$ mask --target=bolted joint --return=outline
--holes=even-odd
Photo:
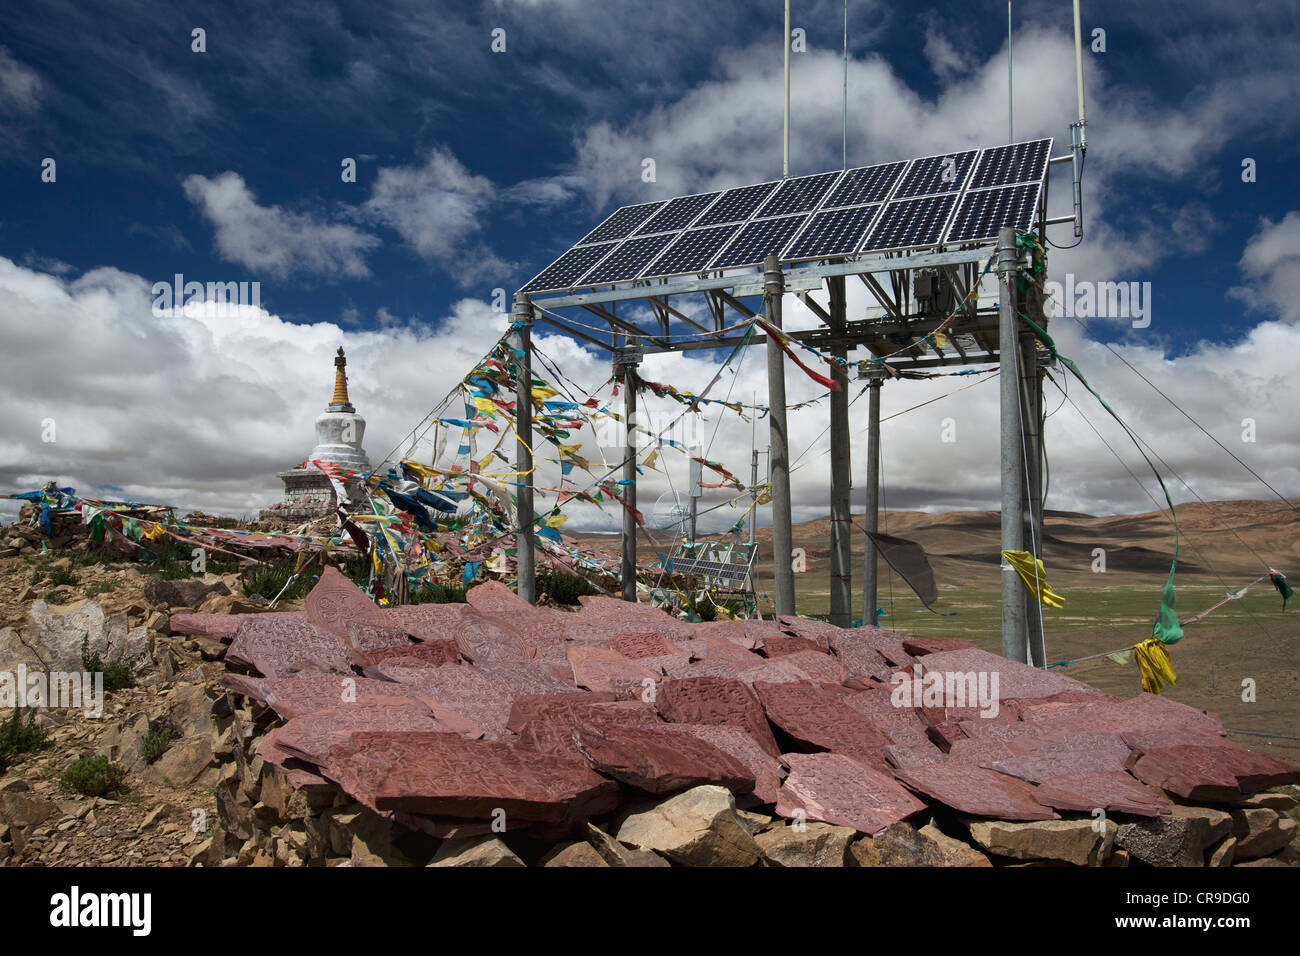
[[[764,260],[764,293],[779,293],[784,291],[784,278],[780,265],[780,261],[776,255],[769,255]]]

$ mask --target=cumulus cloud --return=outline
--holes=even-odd
[[[1264,220],[1248,244],[1239,264],[1249,281],[1248,285],[1232,288],[1231,294],[1254,308],[1273,313],[1288,322],[1300,321],[1300,211],[1290,211],[1280,222]]]
[[[312,213],[289,211],[277,205],[261,206],[239,173],[228,171],[212,178],[196,174],[187,177],[183,183],[185,194],[214,228],[216,248],[223,259],[242,265],[253,271],[279,277],[295,274],[365,277],[371,274],[364,257],[380,244],[379,239],[348,224],[332,223]]]

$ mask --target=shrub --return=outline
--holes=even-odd
[[[174,735],[171,727],[163,725],[149,730],[141,741],[139,749],[142,757],[147,764],[153,764],[169,749]]]
[[[50,569],[46,576],[46,583],[55,588],[63,586],[75,586],[78,581],[77,576],[71,568],[63,567],[58,567]]]
[[[418,604],[429,603],[433,604],[466,603],[466,589],[427,582],[423,582],[417,589],[410,592],[407,603],[412,604]]]
[[[15,707],[9,719],[0,726],[0,772],[3,772],[10,758],[18,755],[40,751],[50,746],[47,731],[35,724],[36,712],[29,709],[25,720],[20,708]]]
[[[598,590],[585,579],[574,575],[551,571],[544,578],[544,589],[554,603],[566,605],[577,605],[581,596],[599,594]]]
[[[60,778],[60,787],[66,791],[76,792],[86,796],[99,797],[122,790],[127,771],[122,765],[111,762],[102,755],[82,756],[72,763],[63,773]]]
[[[124,652],[119,652],[116,657],[107,662],[103,661],[98,652],[89,651],[88,635],[83,638],[81,656],[83,670],[91,674],[103,673],[104,691],[113,691],[129,687],[133,685],[132,662],[127,660]]]

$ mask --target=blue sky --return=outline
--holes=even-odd
[[[17,488],[47,474],[219,510],[250,509],[275,497],[273,472],[303,455],[333,347],[344,341],[355,356],[359,406],[371,416],[371,453],[386,451],[501,328],[487,305],[496,287],[511,293],[618,204],[780,176],[780,3],[487,0],[475,3],[57,3],[4,7],[0,19],[0,254],[10,265],[0,282],[9,421],[0,437],[0,480]],[[1099,320],[1091,332],[1183,386],[1208,372],[1247,382],[1215,424],[1228,435],[1245,415],[1265,416],[1290,383],[1255,360],[1295,332],[1300,214],[1293,174],[1300,152],[1293,69],[1300,56],[1300,6],[1265,2],[1141,4],[1087,0],[1083,31],[1105,30],[1106,52],[1087,52],[1090,148],[1085,186],[1090,235],[1078,250],[1053,253],[1053,274],[1151,282],[1154,322],[1147,330]],[[850,165],[999,143],[1005,139],[1006,7],[1002,2],[850,2]],[[1068,1],[1015,3],[1016,139],[1053,135],[1064,153],[1074,104]],[[808,52],[794,55],[793,173],[839,167],[841,2],[794,2],[793,26],[806,30]],[[260,281],[262,313],[257,341],[203,323],[154,325],[136,311],[141,290],[178,272],[198,281]],[[995,455],[972,448],[983,478],[965,495],[940,494],[919,464],[901,497],[911,506],[995,506]],[[1080,510],[1126,509],[1147,501],[1099,474],[1062,490]],[[1295,436],[1280,416],[1265,430],[1274,444],[1248,449],[1293,494]],[[1220,497],[1263,494],[1197,451],[1183,463]],[[690,389],[708,379],[708,356],[664,358],[654,373]],[[554,343],[584,385],[599,385],[606,366],[571,343]],[[1156,434],[1168,429],[1149,392],[1132,391],[1132,414]],[[71,424],[59,447],[40,447],[32,423],[56,413]],[[1094,367],[1121,396],[1131,385],[1101,352]],[[1078,358],[1096,351],[1078,326],[1061,331]],[[1183,393],[1212,416],[1226,406],[1193,387]],[[748,426],[726,448],[742,466],[748,461]],[[1053,179],[1053,213],[1068,207],[1068,179]],[[640,181],[642,157],[656,158],[658,182]],[[357,182],[340,181],[343,158],[357,160]],[[825,512],[810,483],[803,516]],[[44,158],[57,161],[57,182],[40,182]],[[1241,182],[1243,158],[1257,161],[1257,182]],[[206,52],[191,51],[193,28],[206,30]],[[926,448],[902,446],[905,461],[926,461]],[[505,53],[491,51],[495,29],[505,30]],[[84,354],[58,340],[83,336]],[[900,408],[929,394],[899,396]]]

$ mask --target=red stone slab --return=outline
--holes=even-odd
[[[1034,792],[1035,800],[1058,811],[1090,813],[1099,808],[1109,813],[1122,813],[1147,817],[1152,817],[1171,812],[1171,806],[1159,794],[1137,782],[1128,773],[1113,771],[1064,773],[1043,783]]]
[[[532,713],[518,726],[518,741],[523,746],[544,753],[564,753],[579,755],[578,732],[583,727],[603,727],[609,725],[658,725],[662,723],[657,713],[651,705],[639,700],[606,701],[573,699],[570,695],[547,695],[553,699],[540,703],[535,703],[536,698],[529,696],[525,708]],[[523,716],[522,712],[511,717]]]
[[[502,583],[495,581],[489,581],[470,588],[466,595],[466,602],[477,611],[510,619],[535,615],[540,609],[521,598]]]
[[[745,620],[731,623],[740,623],[742,634],[751,641],[770,635],[782,634],[779,622],[772,620]]]
[[[381,647],[363,651],[354,651],[352,655],[352,663],[364,671],[374,665],[390,661],[410,661],[434,666],[451,665],[463,663],[457,643],[451,639],[414,643],[398,646]]]
[[[678,734],[649,725],[621,725],[605,722],[577,727],[579,751],[597,771],[631,786],[657,794],[676,793],[696,786],[711,785],[722,786],[736,794],[750,793],[755,785],[755,777],[744,765],[699,736]]]
[[[706,660],[724,661],[737,665],[741,670],[761,666],[767,661],[763,657],[725,637],[714,635],[707,638]]]
[[[389,609],[385,612],[391,626],[398,627],[419,640],[439,640],[454,639],[468,609],[462,604],[426,604],[402,605]]]
[[[868,717],[874,726],[888,737],[893,744],[910,747],[926,752],[940,752],[926,734],[926,725],[913,707],[896,707],[892,702],[889,687],[877,686],[868,690],[845,695],[845,702]]]
[[[829,650],[831,638],[840,633],[843,629],[829,623],[801,617],[787,616],[782,616],[778,618],[782,632],[788,635],[804,638],[813,641],[820,650]]]
[[[681,654],[683,650],[661,634],[654,632],[629,632],[613,636],[609,641],[608,647],[628,658],[635,659],[651,658]]]
[[[572,690],[573,686],[553,678],[541,667],[530,663],[496,664],[489,670],[464,665],[432,667],[397,663],[383,663],[375,668],[376,672],[415,689],[420,696],[460,715],[480,727],[488,739],[498,739],[508,733],[507,724],[513,699],[520,694],[560,693]]]
[[[891,665],[895,668],[902,668],[910,670],[913,666],[915,659],[904,650],[901,640],[893,642],[882,642],[876,649],[881,656]]]
[[[459,606],[460,616],[454,638],[463,656],[476,666],[490,666],[503,662],[521,662],[535,656],[523,639],[489,618],[466,606]]]
[[[816,683],[839,684],[848,676],[842,664],[830,654],[817,650],[799,650],[784,655],[772,662],[803,680],[808,680]]]
[[[754,647],[769,658],[776,658],[799,651],[806,651],[821,652],[823,646],[808,638],[782,634],[760,638]]]
[[[286,719],[347,705],[392,707],[408,709],[418,702],[416,689],[386,681],[348,675],[299,674],[287,678],[267,679],[264,683],[265,702]]]
[[[654,671],[612,649],[593,645],[570,644],[567,648],[567,656],[572,669],[573,683],[592,691],[622,691],[629,687],[644,688],[646,680],[652,685],[659,675]]]
[[[220,677],[220,684],[237,694],[258,701],[265,702],[267,694],[265,684],[267,679],[226,672]]]
[[[809,750],[823,750],[843,754],[878,768],[884,768],[883,749],[890,741],[873,726],[867,717],[847,704],[842,696],[824,690],[806,682],[778,683],[758,682],[755,688],[768,719],[788,737]]]
[[[353,621],[345,621],[348,646],[354,650],[366,651],[389,647],[400,647],[412,644],[416,639],[402,626],[380,626]]]
[[[604,643],[618,634],[632,632],[655,632],[675,643],[689,639],[693,633],[690,625],[671,617],[660,609],[598,595],[581,597],[583,607],[578,613],[564,615],[566,634],[570,639],[591,643]]]
[[[226,642],[230,641],[241,623],[250,619],[293,620],[306,621],[306,615],[300,611],[274,612],[239,614],[187,613],[170,615],[168,626],[172,633],[193,636],[199,636]]]
[[[890,766],[897,769],[905,769],[945,762],[950,759],[948,755],[940,750],[932,743],[927,740],[924,747],[901,745],[889,745],[884,748],[884,754],[887,761]]]
[[[549,705],[579,705],[614,702],[617,698],[612,692],[571,691],[573,692],[545,694],[520,694],[514,698],[507,723],[507,729],[517,733],[526,722],[537,716]]]
[[[962,813],[1010,821],[1057,819],[1058,815],[1035,800],[1033,786],[1015,778],[949,758],[945,761],[896,770],[897,778],[916,792]]]
[[[727,754],[744,766],[754,779],[753,797],[763,804],[771,804],[776,802],[780,785],[785,772],[778,758],[765,751],[750,734],[734,726],[712,725],[693,723],[660,724],[656,729],[668,733],[684,733],[701,739]]]
[[[339,705],[299,716],[273,731],[275,745],[289,754],[318,766],[325,762],[329,751],[336,747],[350,747],[351,733],[358,731],[423,732],[446,733],[448,728],[433,718],[425,707],[413,699],[408,706],[365,704]],[[269,733],[263,740],[263,744],[272,737]]]
[[[528,604],[499,582],[489,582],[470,589],[466,596],[471,610],[532,647],[541,648],[564,642],[567,623],[574,615],[553,608],[537,607]]]
[[[351,674],[350,650],[346,645],[346,636],[341,638],[306,621],[294,619],[269,619],[254,617],[241,623],[227,651],[226,662],[252,667],[265,677],[284,677],[303,671]]]
[[[888,682],[891,676],[891,669],[868,636],[849,630],[845,630],[831,638],[831,648],[845,668],[847,674],[851,676],[871,678],[879,681]]]
[[[304,601],[307,620],[318,627],[346,640],[347,636],[346,625],[348,621],[384,626],[387,622],[385,613],[338,569],[327,565],[323,571],[318,581]]]
[[[904,650],[915,657],[921,657],[926,655],[948,651],[972,648],[976,646],[962,639],[949,637],[936,637],[934,638],[910,638],[903,640],[902,645]]]
[[[1057,672],[1038,669],[971,646],[965,649],[930,653],[917,660],[923,676],[933,673],[942,673],[988,675],[991,688],[993,674],[997,674],[997,695],[1000,700],[1043,697],[1069,690],[1092,691],[1087,686]]]
[[[277,738],[282,728],[273,728],[260,740],[258,751],[264,762],[280,771],[293,789],[305,791],[310,794],[321,794],[339,790],[336,785],[319,774],[316,765],[301,758],[277,745]]]
[[[650,657],[637,658],[638,663],[659,675],[667,675],[671,672],[677,672],[689,666],[690,658],[688,654],[681,653]]]
[[[1300,783],[1300,768],[1268,756],[1254,753],[1230,744],[1214,747],[1190,745],[1179,745],[1145,751],[1132,768],[1132,773],[1141,781],[1191,801],[1229,802],[1242,795],[1282,785]]]
[[[888,775],[840,754],[824,753],[820,754],[785,754],[783,760],[790,766],[790,772],[779,792],[775,813],[788,819],[805,819],[852,827],[864,833],[873,834],[927,808]]]
[[[696,622],[689,624],[693,637],[706,640],[713,637],[723,638],[747,649],[752,649],[756,646],[758,639],[768,633],[780,633],[772,621],[771,629],[767,629],[769,622],[758,622],[727,620],[726,621]]]
[[[694,724],[735,727],[748,734],[771,758],[779,757],[781,752],[774,738],[764,710],[752,688],[737,680],[712,677],[699,677],[664,681],[658,685],[655,700],[656,709],[666,720],[680,724]]]
[[[1154,735],[1167,732],[1182,734],[1198,730],[1211,735],[1221,735],[1225,730],[1218,719],[1199,710],[1158,695],[1142,694],[1128,701],[1105,699],[1068,703],[1051,703],[1022,707],[1022,720],[1044,728],[1066,732],[1088,731],[1124,733],[1137,732]]]
[[[1154,729],[1146,728],[1134,730],[1125,730],[1121,735],[1123,739],[1133,750],[1141,752],[1179,745],[1208,746],[1212,747],[1228,745],[1230,742],[1224,734],[1209,732],[1202,726],[1171,726],[1167,725]]]
[[[451,734],[359,732],[353,734],[351,750],[331,750],[329,764],[321,771],[350,794],[380,809],[476,820],[491,820],[498,810],[511,819],[558,823],[611,812],[619,802],[619,785],[599,776],[580,760],[564,756],[538,753],[512,744],[488,741],[469,741]]]

